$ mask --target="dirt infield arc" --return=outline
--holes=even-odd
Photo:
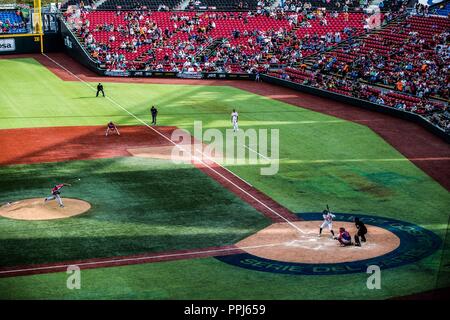
[[[323,221],[313,221],[298,221],[294,223],[306,234],[300,234],[286,223],[275,223],[237,243],[236,246],[246,252],[255,256],[276,261],[299,263],[316,263],[314,264],[348,262],[367,259],[383,255],[396,249],[400,244],[400,239],[388,230],[375,226],[367,225],[368,230],[367,243],[363,243],[363,247],[351,246],[341,249],[337,247],[337,241],[330,237],[327,229],[320,238],[318,235],[318,228]],[[334,224],[344,228],[352,234],[356,234],[356,228],[353,222],[341,222]],[[269,244],[282,243],[275,249]]]

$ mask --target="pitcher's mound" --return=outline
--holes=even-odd
[[[267,259],[287,262],[302,263],[336,263],[363,260],[379,256],[390,252],[396,249],[400,244],[400,239],[393,233],[385,229],[366,224],[368,231],[366,243],[362,243],[362,247],[350,246],[340,247],[338,241],[330,238],[330,233],[328,229],[324,229],[320,238],[318,236],[319,228],[323,221],[299,221],[294,223],[303,233],[300,232],[287,223],[276,223],[243,240],[236,244],[236,246],[253,255]],[[344,227],[352,236],[352,242],[356,229],[354,223],[335,221],[333,224],[334,231],[337,236],[339,227]]]
[[[44,198],[34,198],[32,199],[26,199],[6,204],[0,207],[0,216],[13,219],[22,220],[46,220],[66,218],[81,214],[89,210],[91,206],[88,202],[76,199],[67,198],[63,198],[64,207],[62,209],[55,200],[44,202]]]

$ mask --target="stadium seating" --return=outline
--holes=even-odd
[[[96,9],[103,10],[114,10],[119,8],[123,10],[131,10],[144,7],[151,10],[157,10],[162,9],[161,5],[165,6],[169,9],[173,9],[180,4],[181,0],[131,0],[127,1],[119,0],[107,0]]]
[[[0,11],[0,34],[9,33],[25,33],[28,31],[25,23],[22,18],[17,12],[13,11],[2,11],[4,10]]]
[[[316,53],[318,49],[315,37],[320,38],[330,32],[341,32],[344,40],[347,36],[343,31],[345,27],[352,27],[358,35],[363,32],[363,13],[350,13],[346,19],[343,15],[334,18],[329,16],[327,25],[322,25],[319,19],[310,19],[309,26],[290,23],[290,16],[249,15],[245,12],[180,12],[176,13],[166,12],[149,12],[144,10],[141,22],[154,23],[160,29],[159,34],[167,32],[169,36],[158,37],[158,41],[145,42],[144,38],[149,38],[144,35],[137,36],[118,31],[119,24],[123,27],[129,24],[129,20],[124,20],[129,13],[123,10],[120,14],[113,11],[94,11],[85,14],[84,22],[89,21],[89,31],[97,44],[107,44],[108,50],[103,50],[97,57],[102,63],[106,52],[123,54],[128,68],[143,68],[147,66],[155,67],[161,63],[163,70],[174,70],[174,62],[180,68],[187,60],[191,60],[216,40],[227,40],[218,45],[211,57],[205,59],[196,69],[205,67],[210,71],[216,71],[214,66],[224,67],[233,72],[249,72],[253,66],[261,71],[261,65],[282,59],[281,63],[287,63],[294,51],[300,49],[300,57]],[[141,40],[131,52],[120,47],[125,42],[130,42],[134,38]],[[185,18],[189,23],[195,21],[195,28],[187,32],[181,29],[187,25],[186,20],[180,21],[181,16]],[[190,49],[181,48],[184,52],[178,57],[180,46],[185,47],[188,43]],[[103,27],[106,25],[115,27],[113,33]],[[215,23],[215,27],[205,31],[211,22]],[[87,35],[79,30],[78,34],[82,37]],[[110,41],[111,35],[115,35],[115,41]],[[193,19],[198,16],[198,20]]]
[[[214,9],[219,11],[238,10],[254,10],[261,7],[269,5],[270,6],[275,0],[267,0],[263,1],[259,0],[191,0],[188,6],[189,10],[205,7],[209,9]]]
[[[275,70],[268,73],[268,75],[307,85],[312,85],[322,89],[348,96],[353,96],[388,106],[398,108],[399,104],[404,104],[402,110],[425,115],[438,111],[443,111],[445,108],[445,104],[441,102],[426,100],[406,94],[402,94],[388,90],[365,85],[356,90],[351,82],[344,80],[335,82],[331,76],[326,76],[319,84],[317,81],[317,74],[307,70],[300,70],[292,68],[287,68],[283,70]]]
[[[449,131],[448,92],[448,73],[449,59],[448,55],[439,51],[439,47],[445,48],[448,43],[450,23],[448,18],[444,18],[433,16],[424,17],[420,16],[412,16],[405,19],[394,22],[381,30],[370,33],[351,45],[342,45],[331,51],[316,57],[310,66],[303,64],[301,68],[288,68],[270,71],[268,75],[341,94],[367,100],[379,104],[422,115],[434,124]],[[344,66],[350,66],[349,70],[344,72]],[[376,73],[383,76],[372,78]],[[354,77],[353,71],[358,71]]]
[[[90,6],[95,2],[92,0],[69,0],[62,5],[62,9],[67,9],[68,6],[79,5],[86,6]]]
[[[382,14],[381,19],[391,22],[380,30],[371,31],[367,28],[367,15],[362,12],[329,12],[325,14],[323,10],[314,10],[306,15],[290,11],[274,10],[229,12],[215,11],[159,11],[142,9],[130,11],[82,10],[82,24],[74,31],[93,57],[109,70],[135,70],[246,73],[266,72],[270,75],[337,93],[368,100],[375,103],[423,115],[436,123],[446,123],[446,103],[441,100],[449,98],[448,77],[449,56],[441,53],[450,37],[446,31],[450,29],[449,19],[436,16],[410,16],[406,18],[401,14]],[[104,3],[120,3],[111,0]],[[276,71],[271,68],[282,67]],[[213,2],[220,5],[220,1]]]
[[[336,10],[340,11],[344,9],[344,7],[349,10],[354,9],[360,6],[359,0],[309,0],[304,1],[300,0],[284,0],[284,8],[288,10],[294,10],[294,8],[301,7],[305,6],[313,8],[325,8],[328,10]]]
[[[414,16],[398,23],[394,23],[380,31],[372,33],[351,47],[341,47],[328,53],[323,57],[325,65],[329,59],[335,59],[329,71],[341,73],[345,65],[352,66],[359,65],[358,76],[374,83],[384,84],[394,88],[398,80],[411,81],[411,89],[404,85],[399,86],[402,91],[415,94],[419,92],[417,88],[423,83],[427,83],[432,90],[431,95],[439,95],[448,99],[448,91],[441,91],[440,86],[446,78],[446,64],[442,61],[445,57],[438,54],[436,46],[440,43],[444,43],[448,37],[443,33],[450,28],[450,23],[449,19],[437,17],[424,17]],[[425,77],[417,79],[416,74],[418,72],[425,74],[429,70],[434,71]],[[361,59],[365,60],[365,66],[363,69]],[[405,73],[399,77],[399,72]]]

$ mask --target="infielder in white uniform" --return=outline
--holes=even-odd
[[[332,227],[333,218],[335,218],[335,215],[333,214],[328,210],[324,210],[323,213],[323,218],[324,220],[321,226],[320,225],[319,236],[320,238],[322,231],[323,228],[328,227],[333,238],[334,238],[335,235],[333,230]]]
[[[231,121],[233,125],[233,131],[235,132],[239,130],[238,125],[238,114],[234,108],[233,111],[231,114]]]

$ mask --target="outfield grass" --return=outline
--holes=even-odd
[[[93,207],[86,213],[72,218],[46,221],[23,221],[0,218],[0,266],[7,266],[54,262],[102,257],[107,257],[182,249],[194,249],[233,244],[270,224],[268,220],[252,207],[191,165],[174,165],[171,161],[129,157],[108,159],[0,167],[0,203],[30,198],[47,196],[52,185],[62,181],[71,181],[74,176],[82,180],[63,190],[63,197],[76,197],[89,202]]]
[[[260,176],[258,166],[240,165],[226,166],[231,170],[280,203],[295,212],[319,211],[327,203],[337,212],[363,213],[394,218],[419,224],[443,237],[447,226],[450,198],[448,192],[367,127],[283,103],[226,86],[201,86],[104,83],[106,94],[142,119],[149,121],[149,109],[153,103],[159,108],[159,125],[174,125],[192,131],[194,120],[202,120],[205,128],[216,128],[222,131],[230,127],[229,115],[234,107],[240,112],[240,128],[280,129],[280,172],[273,176]],[[134,291],[136,280],[150,275],[150,270],[158,270],[160,277],[154,287],[156,297],[171,298],[194,297],[230,297],[226,278],[232,276],[230,283],[240,283],[235,298],[246,298],[254,291],[254,297],[281,298],[326,298],[329,291],[336,298],[355,298],[386,297],[422,291],[433,288],[440,263],[440,251],[419,263],[386,271],[386,278],[392,280],[381,292],[372,293],[362,287],[353,288],[350,284],[355,279],[362,279],[366,275],[353,275],[326,277],[295,277],[270,275],[240,270],[230,270],[231,266],[221,264],[210,258],[190,261],[85,271],[90,274],[125,272],[129,277],[112,282],[111,297],[151,297],[151,290]],[[0,88],[0,128],[104,124],[111,119],[122,125],[138,124],[136,120],[104,98],[93,98],[95,93],[82,83],[62,81],[32,59],[0,60],[0,80],[3,84]],[[28,295],[23,290],[34,283],[53,283],[66,275],[56,274],[0,280],[0,286],[18,285],[12,296]],[[187,276],[182,271],[190,275],[203,272],[206,283],[218,279],[218,286],[199,289],[200,285],[188,282],[184,287],[174,279]],[[54,294],[44,290],[43,297],[58,297],[57,289]],[[122,285],[130,286],[130,292],[122,294]],[[100,288],[93,289],[93,296],[101,297]],[[293,289],[283,282],[284,277],[292,282]],[[87,297],[90,291],[72,294]],[[127,268],[136,272],[136,276],[126,272]],[[217,272],[205,273],[209,267]],[[49,172],[54,178],[59,172]],[[316,289],[318,294],[307,295]],[[41,181],[41,189],[48,185]],[[177,271],[180,265],[187,267]]]
[[[426,271],[433,262],[433,258],[426,258],[417,265],[410,265],[382,271],[381,290],[367,290],[366,283],[368,275],[363,273],[340,276],[295,276],[253,271],[224,264],[213,258],[202,258],[177,261],[98,269],[82,270],[81,275],[81,290],[69,290],[66,286],[68,275],[64,273],[57,273],[0,279],[0,299],[166,299],[280,299],[284,300],[307,299],[313,300],[358,299],[383,299],[433,289],[435,284],[435,274]]]

